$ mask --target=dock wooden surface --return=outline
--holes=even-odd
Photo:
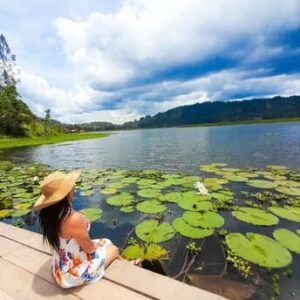
[[[166,299],[174,300],[179,299],[198,300],[224,300],[225,298],[201,289],[186,284],[173,279],[130,264],[125,261],[115,260],[106,271],[104,278],[95,283],[66,290],[59,287],[55,282],[50,273],[50,268],[51,250],[43,244],[41,235],[33,232],[0,222],[0,300],[11,300],[18,299],[22,300],[49,299],[110,299],[108,300],[121,299],[131,300],[140,299]]]

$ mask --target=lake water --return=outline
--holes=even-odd
[[[9,159],[17,163],[41,163],[46,164],[55,169],[67,169],[71,170],[76,168],[89,169],[106,168],[129,169],[158,169],[166,171],[175,171],[210,177],[199,171],[199,165],[217,162],[227,163],[229,167],[248,168],[264,168],[270,164],[283,165],[293,169],[300,169],[300,123],[283,123],[281,124],[247,125],[215,127],[177,128],[139,130],[111,132],[110,136],[102,139],[73,142],[10,150],[0,152],[0,159]],[[130,214],[121,214],[103,200],[97,191],[94,196],[87,198],[81,198],[77,192],[74,204],[76,209],[99,206],[105,212],[100,222],[93,223],[91,230],[91,235],[94,239],[99,236],[108,236],[119,246],[123,246],[126,235],[141,219],[143,215],[137,212]],[[200,259],[206,262],[203,266],[205,275],[219,275],[225,265],[218,239],[215,235],[206,239]],[[300,299],[300,289],[298,285],[300,277],[300,255],[293,254],[294,261],[291,267],[293,271],[293,278],[287,278],[281,275],[280,284],[281,294],[279,299]],[[183,260],[182,252],[187,239],[178,237],[162,245],[168,249],[172,249],[171,261],[163,268],[170,277],[176,274]],[[263,228],[241,222],[232,217],[229,212],[222,212],[225,222],[225,228],[230,232],[257,232],[272,236],[273,227]],[[260,293],[255,295],[254,299],[268,299],[267,295],[270,289],[270,277],[266,272],[259,275],[262,282],[266,281],[268,286],[268,292],[262,287]],[[26,228],[34,231],[38,231],[36,220],[31,214],[25,217]],[[280,220],[280,227],[287,227],[293,230],[299,228],[298,223]],[[174,208],[174,204],[170,203],[167,207],[175,212],[171,219],[182,214],[182,210]],[[230,280],[237,278],[236,273],[229,268],[228,272]],[[119,220],[117,225],[112,222],[114,218]],[[235,189],[234,183],[229,187]]]
[[[0,158],[10,159],[16,162],[44,163],[55,168],[104,168],[109,167],[131,169],[160,169],[170,171],[185,171],[191,173],[197,173],[200,164],[209,164],[213,162],[223,162],[236,167],[264,167],[269,164],[281,164],[291,168],[300,168],[300,123],[278,123],[275,124],[210,127],[178,128],[137,130],[114,132],[107,138],[49,145],[5,151],[0,154]]]

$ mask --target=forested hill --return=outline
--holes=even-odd
[[[33,114],[28,107],[19,97],[14,86],[0,86],[0,135],[20,137],[25,136],[31,137],[38,136],[47,136],[51,135],[56,134],[62,130],[62,126],[51,120],[50,121],[50,116],[44,119],[40,119]]]
[[[125,123],[122,127],[127,128],[139,128],[162,127],[193,124],[208,123],[233,122],[246,121],[257,121],[269,119],[284,118],[289,118],[300,117],[300,96],[283,97],[277,96],[277,97],[266,99],[257,99],[238,101],[222,101],[198,103],[193,105],[183,106],[177,107],[168,111],[151,116],[142,117],[137,121]]]

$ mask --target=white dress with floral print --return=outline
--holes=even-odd
[[[57,283],[57,284],[63,288],[69,288],[91,283],[100,280],[104,275],[104,266],[106,255],[106,246],[111,245],[111,241],[107,239],[97,239],[93,240],[101,243],[94,253],[88,254],[80,247],[73,237],[69,240],[60,238],[60,247],[59,251],[54,250],[51,262],[51,272]],[[87,228],[90,229],[90,222],[86,219]]]

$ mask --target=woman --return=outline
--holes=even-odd
[[[112,261],[119,257],[119,252],[117,247],[112,244],[110,240],[106,239],[97,239],[91,240],[89,236],[90,222],[83,214],[72,209],[72,202],[74,198],[75,186],[77,180],[82,171],[76,171],[66,174],[59,172],[55,172],[47,176],[40,185],[42,194],[33,207],[34,210],[39,211],[39,219],[43,240],[49,243],[53,250],[53,256],[51,262],[51,272],[59,286],[63,288],[69,288],[94,282],[102,278],[104,274],[104,270],[109,266]]]

